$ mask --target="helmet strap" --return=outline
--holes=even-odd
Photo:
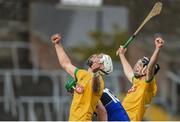
[[[108,73],[107,73],[101,69],[99,70],[104,73],[106,75],[108,75]]]
[[[146,68],[147,70],[147,66],[145,65],[142,70],[141,72],[144,76],[145,73]]]

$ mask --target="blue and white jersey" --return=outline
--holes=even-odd
[[[114,95],[113,94],[109,89],[105,88],[103,91],[103,93],[101,99],[102,104],[105,106],[108,116],[108,121],[130,121],[128,115],[121,104],[118,98]]]

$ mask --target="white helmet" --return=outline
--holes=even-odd
[[[104,69],[102,69],[101,68],[100,73],[104,75],[106,74],[106,75],[112,72],[113,71],[113,67],[112,60],[110,56],[105,54],[100,54],[102,55],[102,59],[101,57],[100,62],[104,65]]]

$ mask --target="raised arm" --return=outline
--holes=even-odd
[[[62,45],[60,41],[61,41],[61,35],[59,34],[55,34],[51,37],[51,41],[55,44],[55,47],[57,54],[59,62],[63,69],[68,73],[74,78],[75,78],[74,73],[74,72],[76,68],[74,65],[73,66],[69,58],[65,52]]]
[[[152,79],[154,75],[154,68],[157,62],[160,50],[163,46],[164,44],[164,40],[163,39],[158,37],[158,38],[155,39],[155,49],[150,59],[150,61],[147,67],[147,71],[146,80],[148,81]]]
[[[132,82],[133,72],[133,70],[126,58],[125,55],[125,51],[126,53],[127,48],[125,48],[122,46],[121,45],[117,52],[119,55],[123,68],[123,70],[126,76],[130,82]]]

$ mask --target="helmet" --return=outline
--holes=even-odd
[[[147,66],[150,61],[150,58],[148,57],[144,57],[140,59],[143,64],[143,68],[144,66],[145,68],[146,64]]]
[[[110,56],[105,54],[99,54],[102,56],[100,60],[100,64],[101,62],[104,66],[104,69],[102,69],[101,68],[100,73],[104,75],[105,73],[106,75],[112,72],[113,71],[113,67],[112,60]]]
[[[161,69],[160,68],[159,64],[156,64],[155,67],[154,75],[158,73],[157,72]]]
[[[140,59],[143,64],[143,67],[147,66],[149,63],[150,62],[150,58],[148,57],[144,57]],[[154,75],[160,70],[160,66],[157,64],[156,63],[154,71]]]
[[[105,75],[106,75],[112,72],[113,70],[113,66],[112,61],[110,56],[102,53],[101,54],[98,54],[98,56],[99,55],[100,59],[100,63],[103,64],[104,68],[105,69],[100,69],[100,74]],[[92,58],[93,56],[97,55],[96,53],[95,55],[94,53],[94,55],[90,56],[87,61],[86,64],[90,67],[91,67],[93,63]]]

